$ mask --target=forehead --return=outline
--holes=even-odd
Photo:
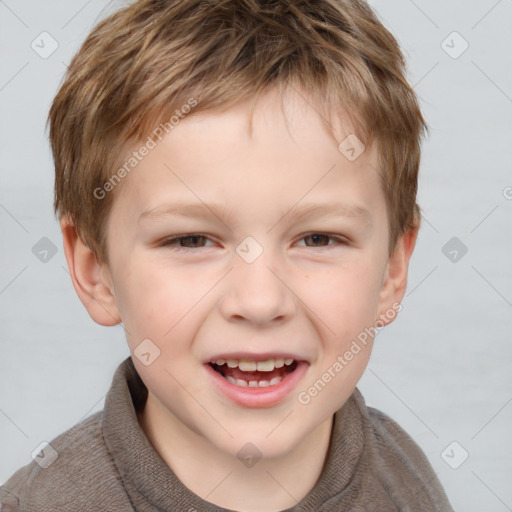
[[[326,126],[327,119],[315,109],[314,105],[300,94],[290,95],[283,100],[274,90],[259,98],[250,117],[250,102],[246,101],[224,110],[196,111],[183,118],[168,134],[164,135],[124,180],[119,202],[124,204],[126,214],[136,223],[173,210],[175,214],[192,214],[193,208],[216,214],[207,204],[219,203],[226,215],[236,216],[243,210],[254,215],[262,215],[262,209],[275,205],[274,217],[281,217],[289,212],[314,214],[325,203],[340,203],[331,209],[343,210],[347,216],[361,216],[369,222],[384,199],[379,179],[376,145],[365,148],[342,118],[332,117],[333,138]],[[127,159],[134,147],[124,155]]]

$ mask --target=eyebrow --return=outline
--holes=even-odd
[[[140,215],[137,222],[171,216],[180,217],[192,217],[203,218],[209,216],[209,212],[218,218],[224,223],[228,224],[234,220],[234,214],[228,204],[214,203],[192,203],[172,202],[174,203],[160,205],[149,209],[145,209]],[[368,224],[372,224],[372,217],[369,211],[365,208],[356,204],[347,204],[339,202],[323,203],[324,204],[313,203],[298,204],[284,209],[279,212],[278,219],[274,226],[278,223],[285,217],[291,216],[296,220],[301,220],[307,217],[317,218],[323,216],[348,217],[360,218]]]

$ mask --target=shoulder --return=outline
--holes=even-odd
[[[452,508],[440,482],[428,459],[420,447],[400,425],[385,413],[373,407],[365,406],[370,429],[372,434],[370,443],[374,462],[372,470],[388,493],[394,496],[396,488],[407,490],[404,494],[408,494],[409,506],[414,502],[416,506],[421,506],[421,510],[433,510],[441,512],[452,512]]]
[[[374,442],[378,452],[379,459],[383,459],[381,463],[385,464],[386,460],[398,462],[418,477],[429,478],[436,476],[429,461],[420,447],[404,429],[395,421],[385,413],[375,408],[367,406],[368,415],[373,433]]]
[[[416,467],[419,472],[429,471],[431,467],[425,455],[419,446],[403,428],[395,421],[385,413],[375,408],[367,406],[366,408],[377,446],[381,454],[392,452],[394,456],[400,458]]]
[[[15,472],[0,489],[0,510],[26,512],[35,512],[81,510],[131,510],[129,500],[123,496],[121,480],[112,458],[104,441],[101,426],[103,411],[100,411],[56,437],[45,446],[35,459]],[[109,509],[104,496],[112,496],[116,506]]]

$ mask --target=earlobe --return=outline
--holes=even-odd
[[[113,292],[112,282],[104,276],[106,270],[105,264],[100,264],[94,254],[78,235],[74,226],[67,217],[63,217],[60,222],[61,229],[63,236],[64,250],[73,285],[76,292],[93,320],[100,325],[111,326],[119,324],[121,320]]]
[[[384,325],[391,323],[395,317],[397,313],[391,314],[391,309],[397,309],[393,306],[401,302],[404,296],[407,285],[409,262],[414,249],[419,229],[418,225],[401,236],[398,241],[393,252],[390,256],[388,261],[380,294],[379,307],[379,316],[377,320]]]

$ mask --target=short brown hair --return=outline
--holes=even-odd
[[[54,209],[59,218],[69,215],[81,238],[101,261],[107,262],[105,227],[115,192],[98,199],[93,191],[105,184],[114,174],[121,150],[148,137],[156,125],[169,118],[177,108],[197,97],[195,112],[217,107],[227,108],[243,98],[254,98],[275,85],[282,92],[295,83],[313,99],[319,112],[327,119],[344,109],[356,135],[367,147],[374,140],[378,142],[379,166],[390,222],[389,253],[394,249],[398,237],[419,223],[420,213],[416,200],[421,138],[427,129],[414,92],[405,79],[405,61],[397,42],[364,0],[138,0],[102,20],[92,31],[74,57],[49,112],[50,138],[56,171]]]

